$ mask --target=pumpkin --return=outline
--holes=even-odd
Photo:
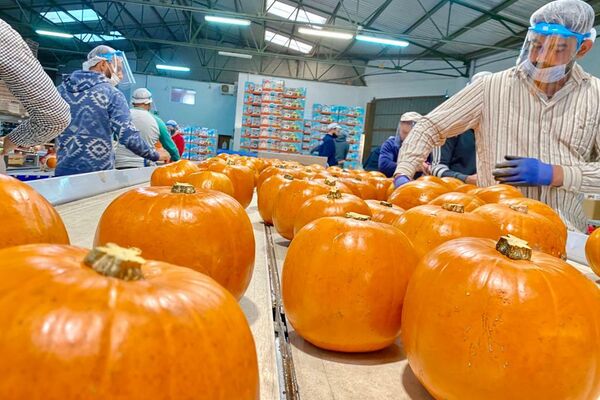
[[[342,193],[350,194],[354,194],[354,193],[348,186],[341,182],[337,178],[329,177],[330,178],[319,179],[315,179],[313,178],[312,180],[319,183],[322,183],[330,187],[330,188],[334,188],[338,190]]]
[[[150,258],[191,268],[210,276],[231,292],[237,299],[241,298],[249,284],[253,272],[255,256],[255,244],[253,227],[248,216],[238,202],[223,193],[210,190],[195,189],[191,184],[178,184],[171,187],[160,187],[140,188],[129,191],[116,198],[103,213],[96,231],[94,245],[103,245],[107,243],[117,243],[122,246],[139,248]]]
[[[405,212],[405,210],[391,203],[385,201],[373,200],[367,200],[366,202],[370,209],[372,214],[372,221],[383,223],[391,225]]]
[[[463,211],[470,212],[486,203],[477,197],[466,193],[454,192],[449,192],[439,196],[430,202],[429,204],[433,205],[437,205],[441,206],[445,204],[459,204],[465,207]]]
[[[369,171],[368,174],[373,177],[386,178],[387,178],[386,175],[381,172],[377,171]]]
[[[280,235],[286,239],[292,240],[294,236],[294,226],[296,217],[301,206],[309,199],[315,196],[329,193],[330,187],[324,184],[308,180],[295,180],[280,189],[275,201],[273,211],[273,224]]]
[[[468,193],[476,190],[479,188],[475,185],[469,184],[463,184],[459,186],[456,187],[451,190],[455,192]],[[476,195],[475,191],[473,194],[474,195]]]
[[[171,186],[178,182],[182,182],[187,176],[195,172],[199,172],[200,168],[195,164],[188,160],[179,160],[179,161],[158,167],[154,170],[151,176],[151,186]]]
[[[319,164],[312,164],[308,167],[316,171],[324,171],[325,169],[325,167]]]
[[[341,193],[338,189],[331,189],[329,193],[325,195],[318,195],[307,200],[300,208],[296,217],[294,225],[294,235],[297,235],[302,228],[309,223],[319,218],[337,216],[345,216],[347,213],[352,212],[364,215],[371,216],[371,212],[369,207],[364,200],[354,195]]]
[[[596,275],[600,276],[600,229],[595,229],[590,235],[587,239],[585,246],[585,254],[589,265],[592,270]]]
[[[193,173],[187,176],[184,180],[185,183],[189,183],[195,187],[201,189],[214,190],[219,191],[233,197],[234,195],[234,189],[233,184],[227,175],[218,172],[208,171],[200,171],[202,172]]]
[[[485,218],[476,214],[465,212],[464,206],[457,204],[446,203],[441,206],[429,205],[418,206],[406,211],[392,225],[404,232],[411,241],[419,258],[421,258],[441,244],[451,240],[463,237],[496,238],[501,237],[501,232],[498,226],[492,224]]]
[[[442,177],[441,179],[450,189],[454,189],[464,184],[464,182],[456,178],[452,177]]]
[[[263,220],[266,225],[273,225],[273,210],[277,196],[282,188],[294,179],[293,175],[285,174],[286,175],[276,174],[265,180],[258,190],[258,210]]]
[[[334,173],[338,174],[343,172],[345,171],[341,168],[337,166],[332,166],[327,168],[326,167],[326,171],[331,172],[329,173]]]
[[[211,171],[220,172],[228,176],[233,183],[234,193],[234,198],[246,209],[252,201],[254,191],[255,179],[254,170],[248,167],[240,165],[236,165],[229,162],[225,165],[221,164],[214,164],[209,167]]]
[[[499,184],[484,188],[480,188],[470,191],[469,194],[475,195],[487,203],[498,203],[503,200],[511,198],[522,198],[523,196],[520,190],[512,186],[504,184]]]
[[[381,200],[379,201],[387,200],[388,196],[388,190],[393,184],[393,180],[385,178],[379,177],[375,177],[371,176],[373,177],[368,178],[368,182],[375,190],[375,200]]]
[[[51,169],[55,169],[57,164],[57,159],[55,155],[50,155],[52,156],[48,156],[45,161],[47,167]]]
[[[257,399],[259,394],[258,364],[253,337],[245,316],[233,297],[212,279],[190,269],[141,258],[137,250],[120,249],[113,245],[91,251],[64,245],[35,244],[9,248],[0,251],[0,298],[11,303],[0,315],[3,334],[0,338],[3,380],[0,384],[0,399],[119,399],[142,400],[189,398],[192,393],[195,399]]]
[[[433,182],[423,181],[413,181],[405,184],[396,189],[391,195],[388,200],[389,202],[398,206],[406,210],[416,206],[423,205],[428,203],[437,197],[449,191],[450,190],[446,187]]]
[[[439,247],[422,259],[411,279],[404,303],[402,323],[402,341],[411,368],[419,380],[436,399],[484,399],[488,400],[527,399],[561,400],[566,399],[597,399],[600,394],[600,312],[600,291],[593,283],[564,261],[531,249],[521,240],[506,237],[497,242],[489,239],[466,238],[450,241]]]
[[[348,352],[364,352],[382,349],[393,343],[399,334],[403,299],[408,281],[417,262],[417,258],[408,239],[398,230],[388,225],[369,221],[367,217],[349,213],[348,218],[340,217],[321,218],[305,226],[292,241],[286,256],[282,273],[282,295],[287,317],[299,335],[316,346],[330,350]]]
[[[0,249],[2,248],[26,244],[42,243],[57,244],[70,244],[68,234],[60,216],[50,203],[30,186],[14,178],[0,174]]]
[[[526,206],[530,210],[536,213],[544,216],[552,221],[555,225],[555,229],[560,230],[562,239],[567,241],[567,227],[556,211],[548,205],[542,202],[524,197],[520,198],[509,198],[500,201],[500,204],[504,204],[510,206]]]
[[[377,192],[374,186],[372,186],[368,183],[360,178],[343,178],[339,180],[351,189],[356,196],[360,197],[364,200],[377,199]]]
[[[566,238],[553,221],[542,215],[530,210],[527,206],[523,205],[486,204],[474,210],[473,213],[480,215],[485,218],[500,229],[503,234],[511,234],[527,241],[534,250],[538,250],[557,257],[561,257],[566,259]]]
[[[266,168],[260,173],[256,183],[257,190],[260,189],[261,185],[269,178],[274,175],[279,174],[284,174],[290,171],[287,170],[289,169],[282,167],[284,166],[278,165],[280,166],[270,166]]]
[[[450,191],[451,187],[450,186],[446,184],[442,178],[432,175],[423,175],[417,179],[417,181],[430,182],[436,183],[440,185],[449,189]]]

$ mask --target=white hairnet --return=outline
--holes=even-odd
[[[530,20],[531,26],[535,25],[542,22],[562,25],[571,31],[581,34],[585,34],[590,33],[594,25],[595,13],[593,7],[581,0],[555,0],[543,6],[533,13]]]
[[[400,122],[418,122],[422,117],[422,115],[416,112],[407,112],[401,115]]]
[[[138,88],[133,92],[132,97],[132,104],[151,104],[153,101],[151,92],[146,88]]]
[[[478,80],[486,76],[492,75],[493,73],[489,71],[482,71],[477,73],[472,76],[469,83],[472,84]]]
[[[178,127],[178,125],[176,121],[174,120],[170,120],[166,122],[166,124],[167,126]]]
[[[109,46],[103,45],[99,45],[89,52],[87,57],[87,61],[83,63],[83,69],[88,70],[96,65],[102,61],[106,61],[107,59],[106,57],[102,57],[102,55],[116,53],[115,49],[114,49]]]
[[[343,128],[337,123],[330,123],[327,127],[327,129],[328,131],[334,129],[339,129]]]

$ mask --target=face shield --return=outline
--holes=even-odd
[[[535,82],[548,84],[558,82],[567,77],[571,71],[583,42],[591,39],[591,33],[583,34],[571,31],[562,25],[541,22],[530,28],[522,48],[517,64],[518,68],[524,72],[528,78]]]
[[[125,53],[121,51],[115,51],[93,54],[93,50],[88,59],[83,65],[83,70],[88,70],[102,61],[106,61],[109,67],[110,73],[109,79],[114,86],[120,85],[122,87],[127,87],[130,85],[135,84],[135,80],[133,74],[126,57]]]

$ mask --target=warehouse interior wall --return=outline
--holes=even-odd
[[[220,88],[221,84],[178,79],[166,77],[135,74],[136,82],[131,91],[139,87],[146,87],[152,92],[154,101],[160,117],[164,120],[174,119],[181,125],[194,125],[216,129],[220,135],[233,135],[234,129],[234,121],[236,113],[236,95],[223,95]],[[191,105],[171,102],[171,88],[178,88],[196,91],[195,104]]]

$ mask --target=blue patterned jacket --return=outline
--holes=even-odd
[[[93,71],[75,71],[70,76],[66,77],[58,89],[60,94],[69,105],[71,110],[71,123],[64,132],[57,137],[57,165],[55,175],[60,176],[77,174],[114,169],[115,163],[115,153],[113,147],[113,137],[138,156],[154,161],[159,159],[158,153],[140,138],[139,132],[132,123],[130,112],[125,96],[118,90],[112,86],[104,75]]]

